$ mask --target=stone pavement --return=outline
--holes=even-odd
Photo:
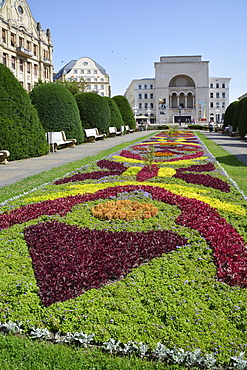
[[[152,132],[150,131],[142,131],[112,138],[108,138],[105,140],[99,140],[94,143],[84,143],[73,148],[65,148],[53,153],[39,157],[24,159],[10,162],[6,165],[0,165],[0,188],[5,186],[10,185],[23,179],[65,164],[71,162],[79,160],[85,157],[94,155],[102,151],[123,143],[127,144],[131,141],[146,136]]]
[[[236,137],[232,137],[228,135],[216,132],[210,133],[207,131],[203,131],[202,133],[219,146],[225,150],[229,153],[235,156],[245,165],[247,165],[247,142],[241,139]],[[220,157],[222,158],[215,158],[220,162],[224,162],[224,158]]]
[[[124,143],[128,144],[131,140],[142,138],[152,132],[150,131],[143,131],[113,138],[108,138],[105,140],[100,140],[93,143],[86,143],[79,145],[74,148],[68,148],[62,149],[57,152],[40,157],[32,158],[9,162],[9,165],[0,165],[0,188],[5,186],[10,185],[23,179],[32,176],[41,172],[49,170],[67,163],[79,160],[87,156],[95,155],[101,151],[120,144]],[[236,157],[246,165],[247,165],[247,143],[242,140],[219,133],[210,133],[206,131],[202,131],[206,136],[218,145]],[[220,162],[224,162],[224,158],[217,158]]]

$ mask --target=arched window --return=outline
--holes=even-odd
[[[172,108],[177,108],[178,107],[178,103],[177,94],[175,93],[173,93],[171,97],[171,102]]]
[[[193,97],[192,93],[188,93],[187,100],[187,108],[193,108]]]

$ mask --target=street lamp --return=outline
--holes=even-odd
[[[179,105],[178,107],[179,113],[179,125],[181,125],[181,111],[183,107],[181,106],[183,105]]]
[[[138,111],[138,107],[136,105],[131,109],[133,109],[135,117],[135,123],[136,121],[136,115]]]

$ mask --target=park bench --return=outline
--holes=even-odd
[[[99,139],[101,139],[105,140],[106,134],[99,134],[98,129],[96,128],[92,128],[90,129],[84,129],[85,137],[85,141],[88,142],[94,142]]]
[[[130,129],[129,125],[126,125],[125,128],[126,130],[126,134],[133,133],[135,130],[134,129]]]
[[[10,155],[9,151],[7,150],[1,150],[0,153],[0,164],[8,164],[9,162],[7,161],[7,157],[11,156]]]
[[[122,131],[117,131],[117,129],[114,125],[114,127],[109,127],[109,135],[112,137],[114,137],[122,135]]]
[[[47,141],[50,145],[50,149],[52,152],[56,152],[59,146],[60,147],[75,147],[76,141],[76,139],[67,139],[64,131],[60,131],[58,132],[47,132],[46,135]]]

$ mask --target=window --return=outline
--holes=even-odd
[[[100,81],[104,82],[104,78],[101,78]]]
[[[29,83],[28,82],[27,87],[28,91],[31,91],[31,84]]]
[[[141,85],[138,85],[138,89],[141,89]]]
[[[91,70],[87,70],[87,73],[90,74],[91,74]]]
[[[97,78],[94,78],[95,83],[97,80]]]
[[[31,50],[31,42],[29,41],[26,42],[27,48],[29,50]]]
[[[27,62],[27,73],[30,74],[31,72],[31,63],[29,62]],[[45,72],[45,71],[44,70],[44,72]],[[44,76],[45,78],[45,75]]]
[[[104,85],[101,85],[100,89],[101,87],[102,91],[104,89]]]
[[[153,103],[150,103],[150,108],[153,109]]]
[[[98,91],[98,86],[96,85],[94,85],[94,90],[97,91]]]
[[[153,93],[150,94],[150,99],[153,99]]]
[[[216,84],[216,88],[219,88],[219,84],[217,82]]]
[[[11,34],[11,46],[15,46],[16,44],[16,35],[12,33]]]
[[[213,83],[210,83],[210,88],[213,88]]]
[[[101,92],[101,96],[104,96],[104,92]]]
[[[148,103],[145,103],[145,108],[148,108]]]
[[[222,95],[222,98],[225,98],[225,93],[223,91]]]
[[[83,74],[84,74],[84,70],[80,70],[80,73]]]
[[[210,98],[213,98],[214,97],[212,92],[211,94],[210,92]]]
[[[2,30],[2,42],[5,43],[7,42],[7,31],[3,29]]]
[[[222,102],[222,108],[225,108],[225,102]]]
[[[74,70],[73,73],[76,74],[79,72],[76,70]]]
[[[6,67],[7,64],[7,54],[5,53],[3,53],[2,62]]]
[[[210,107],[213,108],[214,106],[213,102],[210,102]]]
[[[216,98],[219,98],[219,93],[216,93]]]
[[[150,88],[151,89],[153,89],[153,85],[151,83]]]
[[[34,44],[33,47],[34,56],[37,56],[37,45]]]
[[[16,60],[14,56],[12,56],[11,59],[11,68],[14,69],[16,68]]]
[[[87,81],[91,81],[91,78],[87,78]]]
[[[222,88],[225,88],[225,83],[222,83]]]
[[[148,95],[146,94],[144,94],[144,99],[147,99],[148,97]]]
[[[216,103],[216,108],[219,108],[219,102]]]
[[[139,94],[138,97],[140,99],[142,99],[142,94]]]
[[[94,74],[97,74],[97,70],[94,70]]]
[[[19,68],[20,72],[23,72],[24,61],[21,59],[20,58],[19,64]]]
[[[147,89],[147,85],[145,83],[144,88],[145,89]]]
[[[34,64],[34,76],[37,76],[38,66],[39,65]]]
[[[139,103],[139,108],[142,108],[142,103]]]
[[[22,47],[24,45],[24,41],[23,38],[19,37],[19,47]]]

